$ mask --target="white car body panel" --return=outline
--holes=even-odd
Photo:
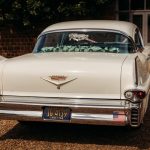
[[[32,54],[19,57],[17,59],[13,59],[7,62],[4,69],[3,74],[3,94],[6,95],[32,96],[53,97],[60,97],[83,98],[87,98],[120,99],[120,84],[121,68],[123,63],[127,56],[126,54],[119,55],[117,54],[103,54],[101,53],[97,54],[91,53],[93,54],[84,53],[86,54],[78,53],[74,54],[70,53],[65,54],[59,54],[41,54],[40,55]],[[63,75],[68,77],[77,78],[76,80],[64,85],[58,90],[56,86],[42,79],[51,75]],[[29,69],[32,68],[32,71]],[[110,75],[113,74],[113,76]]]

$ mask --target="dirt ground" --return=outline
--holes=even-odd
[[[146,116],[144,121],[144,125],[140,128],[135,130],[129,128],[123,127],[100,126],[86,125],[76,125],[64,124],[42,123],[32,123],[27,126],[22,125],[16,121],[12,121],[0,120],[0,150],[33,150],[31,149],[40,150],[137,150],[150,149],[150,105]]]

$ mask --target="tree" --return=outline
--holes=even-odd
[[[0,25],[11,24],[17,26],[31,27],[35,28],[35,27],[40,25],[43,24],[46,26],[51,23],[68,20],[85,19],[100,19],[104,9],[111,0],[1,0],[0,3]]]

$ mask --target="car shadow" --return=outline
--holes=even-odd
[[[71,143],[87,144],[108,145],[129,146],[133,147],[137,147],[140,149],[145,149],[150,148],[150,106],[144,121],[144,125],[141,126],[141,128],[135,129],[126,127],[106,126],[83,125],[67,124],[45,123],[30,123],[27,125],[23,125],[19,123],[13,128],[6,133],[1,137],[0,136],[0,140],[15,139],[31,140],[38,141],[58,142]]]

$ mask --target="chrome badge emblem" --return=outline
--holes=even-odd
[[[78,78],[73,78],[61,75],[54,75],[46,77],[41,77],[42,79],[48,82],[53,84],[53,85],[57,86],[57,89],[60,89],[60,87],[68,83],[77,79]]]

